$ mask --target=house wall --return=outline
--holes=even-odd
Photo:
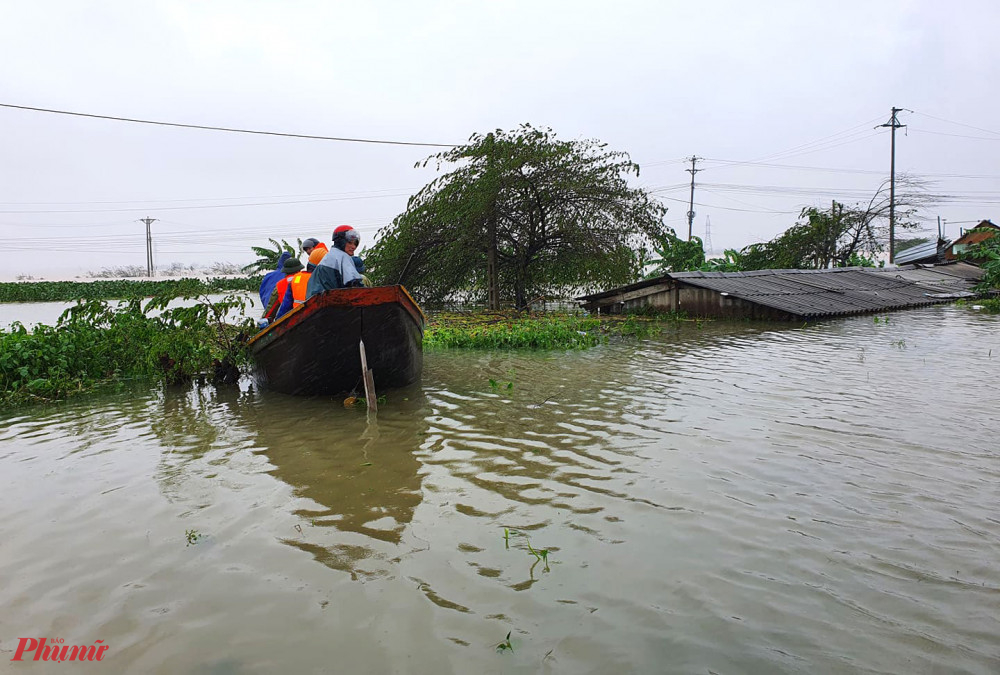
[[[683,312],[692,317],[703,317],[733,319],[763,319],[784,321],[798,319],[794,315],[758,305],[732,296],[726,296],[716,291],[687,285],[682,282],[676,282],[668,287],[660,286],[650,289],[646,294],[626,300],[619,305],[618,311],[632,312],[648,307],[664,312],[677,311]]]

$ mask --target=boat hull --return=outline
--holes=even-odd
[[[325,291],[291,311],[252,339],[249,346],[255,361],[257,380],[276,391],[296,395],[323,395],[363,390],[359,343],[364,342],[368,366],[373,372],[376,390],[406,386],[418,380],[422,371],[422,345],[424,314],[401,285],[371,288],[354,288]]]

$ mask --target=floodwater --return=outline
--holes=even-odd
[[[5,672],[41,672],[39,664],[9,663],[20,637],[63,639],[67,646],[104,640],[106,672],[153,673],[979,673],[1000,673],[1000,445],[996,436],[1000,319],[957,306],[890,314],[887,324],[865,315],[801,327],[714,323],[667,328],[658,339],[607,345],[584,352],[537,354],[428,351],[422,385],[388,393],[375,421],[333,399],[306,400],[252,390],[143,388],[0,416],[0,648]]]

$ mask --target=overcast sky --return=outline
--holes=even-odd
[[[0,2],[0,103],[134,118],[305,134],[429,143],[462,143],[472,134],[526,123],[551,127],[562,139],[595,138],[629,154],[643,167],[638,183],[656,192],[670,209],[666,223],[687,235],[688,156],[700,156],[694,233],[703,237],[709,218],[714,251],[768,239],[793,224],[802,206],[860,201],[889,174],[889,130],[881,128],[894,105],[905,109],[897,137],[897,170],[935,179],[934,191],[951,195],[926,213],[931,224],[941,215],[952,237],[973,221],[999,216],[1000,61],[995,40],[1000,4],[990,0],[846,2],[773,1],[509,2],[57,2]],[[435,148],[294,139],[161,127],[0,108],[0,278],[24,274],[71,277],[104,267],[145,264],[145,226],[137,219],[151,216],[156,265],[251,261],[250,245],[275,238],[329,238],[334,226],[352,223],[366,242],[405,208],[406,199],[436,175],[413,166]]]

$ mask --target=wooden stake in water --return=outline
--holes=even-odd
[[[367,408],[370,413],[377,413],[377,403],[375,390],[372,370],[368,368],[365,349],[363,341],[360,341],[360,351],[361,365],[364,383],[365,397],[367,404]]]

